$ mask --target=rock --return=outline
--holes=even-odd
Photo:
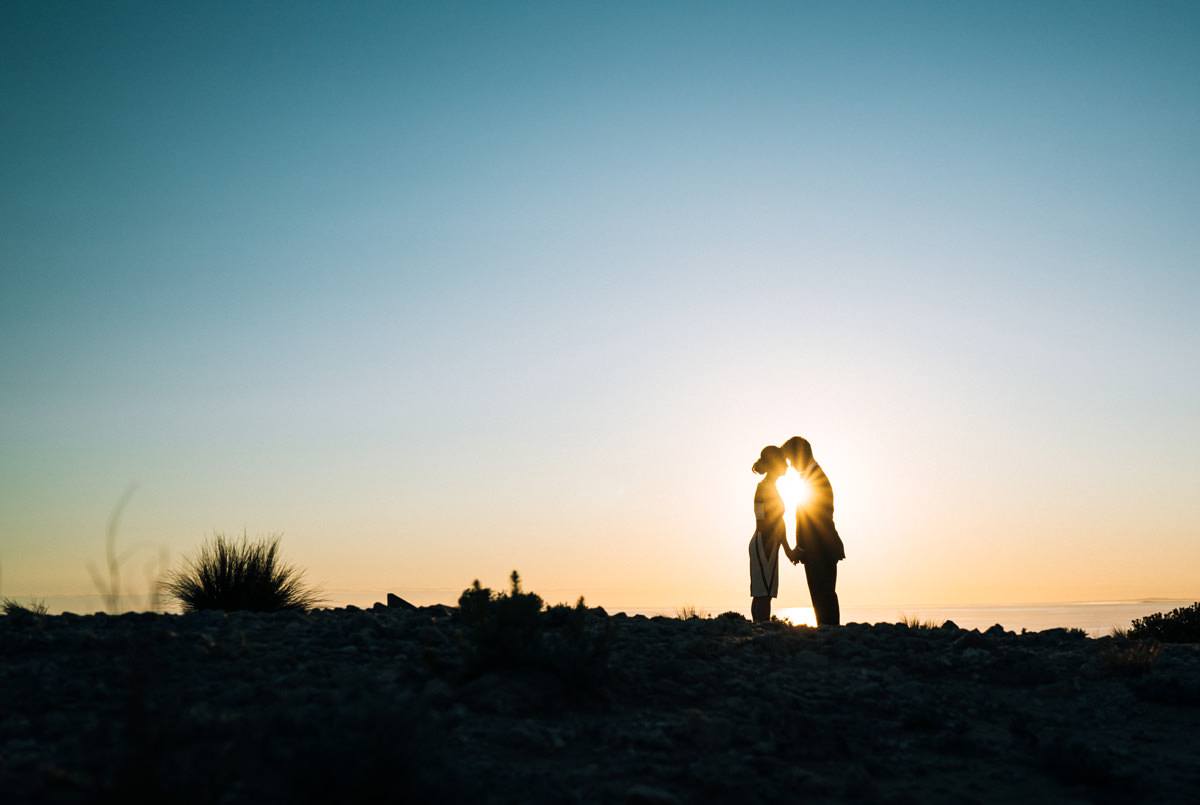
[[[372,607],[372,611],[378,612],[387,611],[387,606],[380,602],[376,602]]]
[[[988,644],[983,635],[975,630],[963,633],[964,634],[953,641],[953,646],[958,649],[981,648],[986,648]]]
[[[983,634],[994,637],[999,636],[1004,636],[1006,632],[1002,625],[997,623],[987,629]]]
[[[940,628],[944,630],[958,630],[959,628],[955,622],[951,620],[946,620]]]
[[[631,787],[626,791],[625,802],[629,805],[671,805],[681,801],[677,796],[664,789],[646,785],[639,784]]]
[[[416,610],[416,606],[394,594],[389,592],[386,597],[386,606],[391,609]]]

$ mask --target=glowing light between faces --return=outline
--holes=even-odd
[[[812,493],[811,487],[807,480],[800,476],[794,468],[789,468],[787,472],[777,480],[776,486],[784,503],[786,511],[789,515],[793,515],[797,509],[804,506],[810,500]]]

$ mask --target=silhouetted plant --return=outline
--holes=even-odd
[[[590,614],[582,595],[573,608],[563,604],[550,607],[544,615],[547,624],[554,628],[546,631],[541,640],[541,662],[574,694],[585,694],[600,688],[607,676],[611,631],[611,624],[607,617],[596,618]]]
[[[701,618],[696,607],[692,605],[686,605],[676,610],[676,618],[680,620],[691,620]]]
[[[470,639],[472,659],[477,666],[506,666],[511,667],[529,664],[535,658],[542,625],[540,616],[543,604],[542,599],[535,594],[521,591],[519,573],[515,569],[510,576],[511,586],[509,593],[495,593],[489,588],[482,587],[477,579],[459,598],[460,617]]]
[[[142,549],[150,546],[144,542],[138,543],[118,552],[117,537],[121,516],[136,489],[132,484],[123,494],[111,512],[106,529],[104,574],[92,560],[85,563],[93,584],[104,602],[105,610],[111,614],[116,614],[128,608],[122,606],[122,599],[126,597],[122,592],[122,569]],[[145,610],[153,612],[161,610],[159,594],[163,588],[162,572],[170,560],[165,548],[159,547],[157,558],[146,563],[144,571],[148,582],[149,591]]]
[[[281,562],[279,548],[280,538],[275,536],[251,542],[244,535],[237,541],[228,540],[223,534],[217,534],[212,541],[202,545],[196,557],[185,561],[184,569],[172,573],[163,584],[164,590],[179,601],[185,611],[211,610],[267,612],[310,609],[321,600],[316,591],[303,582],[303,571]]]
[[[23,604],[16,600],[11,598],[4,598],[0,603],[0,610],[5,615],[12,616],[45,615],[49,612],[43,601],[32,601],[28,604]]]
[[[918,617],[912,616],[902,615],[899,623],[911,629],[921,629],[926,630],[938,628],[938,624],[931,620],[922,620]]]
[[[1189,606],[1174,609],[1167,613],[1154,613],[1143,618],[1134,620],[1127,636],[1134,639],[1152,639],[1168,643],[1187,643],[1200,642],[1200,601]]]
[[[459,598],[459,616],[467,638],[468,668],[474,673],[497,669],[534,669],[547,671],[559,679],[566,688],[579,692],[596,688],[606,674],[608,662],[609,624],[607,618],[591,615],[582,596],[573,607],[562,604],[543,609],[542,599],[535,594],[521,590],[519,573],[514,570],[510,576],[511,586],[507,593],[496,593],[475,581]],[[601,627],[590,622],[603,622]]]

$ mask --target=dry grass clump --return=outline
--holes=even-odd
[[[939,624],[931,620],[922,620],[918,617],[905,615],[901,615],[899,623],[911,629],[916,629],[929,630],[939,628]]]
[[[696,607],[692,605],[686,605],[676,610],[676,618],[680,620],[686,620],[698,619],[701,617]]]
[[[1104,655],[1104,667],[1111,674],[1119,676],[1140,676],[1149,672],[1153,667],[1161,652],[1161,643],[1151,640],[1129,642],[1125,645],[1114,648]]]
[[[203,544],[195,558],[186,560],[184,568],[171,574],[162,586],[165,591],[180,602],[185,612],[205,610],[269,612],[285,610],[308,610],[321,601],[318,593],[303,582],[303,571],[282,562],[279,549],[280,536],[251,541],[243,534],[240,540],[231,540],[218,533],[212,541]]]
[[[16,600],[11,598],[4,598],[0,603],[0,612],[8,616],[45,615],[49,612],[43,601],[32,601],[28,604],[23,604]]]

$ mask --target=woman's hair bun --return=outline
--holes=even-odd
[[[772,464],[778,465],[783,464],[786,468],[786,459],[780,448],[772,445],[768,445],[762,449],[760,456],[752,466],[752,471],[757,474],[766,474]]]

